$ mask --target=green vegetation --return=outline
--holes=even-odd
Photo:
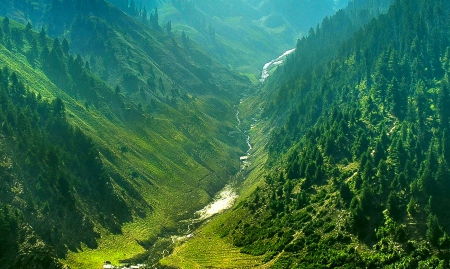
[[[122,76],[118,86],[113,79],[104,82],[100,77],[105,65],[96,66],[91,64],[107,58],[85,49],[96,61],[71,53],[78,49],[64,37],[51,39],[47,35],[56,29],[33,31],[31,24],[21,25],[7,18],[1,20],[0,60],[6,67],[2,72],[2,90],[13,100],[1,99],[6,105],[4,118],[24,126],[1,124],[6,128],[2,144],[5,180],[2,184],[2,226],[9,226],[1,232],[11,231],[11,236],[2,241],[2,248],[9,249],[1,258],[4,264],[45,268],[62,266],[57,259],[75,268],[93,268],[108,258],[117,264],[119,260],[131,258],[144,251],[155,238],[162,237],[176,229],[177,221],[201,208],[239,169],[238,158],[245,148],[245,138],[238,133],[230,137],[229,132],[236,131],[233,105],[237,103],[239,97],[230,93],[247,90],[250,82],[222,67],[193,43],[189,43],[189,50],[178,45],[177,39],[161,35],[149,28],[135,29],[135,34],[152,36],[153,52],[159,55],[156,62],[146,55],[140,63],[130,63],[129,58],[139,46],[124,46],[125,37],[109,37],[108,42],[119,42],[113,47],[117,62],[105,63],[112,66],[120,66],[138,73],[134,65],[142,65],[143,74],[152,69],[157,91],[150,94],[144,86],[136,92],[131,85],[154,84],[143,75]],[[121,15],[124,26],[136,22]],[[188,76],[171,80],[185,71]],[[102,21],[92,15],[89,20]],[[51,16],[52,5],[45,16]]]
[[[194,233],[194,237],[188,239],[176,249],[174,253],[161,261],[161,265],[177,264],[185,268],[199,268],[218,267],[222,268],[233,267],[237,264],[243,268],[247,268],[262,264],[262,260],[260,257],[256,257],[242,253],[238,247],[233,246],[232,242],[224,240],[222,236],[218,235],[217,231],[224,220],[226,220],[228,213],[224,213],[225,215],[218,216],[207,226],[201,228]]]
[[[262,117],[267,122],[256,127],[266,131],[278,125],[271,135],[266,149],[269,155],[265,168],[257,168],[251,173],[267,173],[253,193],[237,204],[234,210],[221,219],[216,231],[225,243],[230,241],[245,254],[253,255],[264,262],[260,267],[281,268],[445,268],[449,267],[448,236],[449,231],[448,198],[448,119],[449,95],[448,62],[450,42],[448,38],[450,6],[446,1],[397,0],[385,15],[378,15],[374,9],[356,10],[353,5],[329,19],[297,43],[297,50],[284,66],[276,71],[255,100],[261,100],[264,110]],[[164,259],[182,267],[176,260],[194,256],[187,250],[191,246],[187,243],[180,248],[187,254],[176,252],[173,259]],[[367,14],[378,17],[359,29],[365,23],[354,18],[371,19]],[[244,264],[237,261],[232,266],[238,267]]]
[[[235,65],[243,52],[273,51],[263,39],[271,34],[288,35],[296,13],[291,1],[286,1],[261,21],[259,16],[275,2],[251,1],[199,1],[196,7],[189,1],[172,1],[160,9],[154,9],[157,1],[147,1],[141,7],[134,1],[110,1],[126,13],[105,1],[10,1],[0,4],[4,12],[29,24],[23,25],[4,17],[0,22],[0,262],[10,267],[31,268],[87,268],[98,267],[106,258],[117,264],[120,260],[142,261],[156,265],[163,254],[174,249],[173,254],[159,261],[158,266],[190,268],[219,267],[300,268],[449,268],[450,256],[449,180],[450,170],[450,78],[450,4],[443,0],[397,0],[387,9],[391,1],[351,1],[347,8],[324,20],[297,43],[296,50],[282,68],[276,69],[264,85],[239,105],[242,124],[236,128],[236,104],[248,93],[251,81],[224,68],[193,41],[203,39],[223,62]],[[240,196],[233,210],[211,220],[174,246],[171,237],[180,235],[180,220],[187,219],[231,179],[239,181]],[[253,148],[248,160],[250,165],[239,171],[239,158],[246,150],[245,136],[239,128],[250,131]],[[250,53],[241,66],[256,60]],[[212,23],[202,19],[202,12],[210,14]],[[184,23],[172,26],[171,17]],[[34,32],[32,24],[45,26]],[[328,5],[317,5],[316,9],[325,10]],[[226,33],[232,27],[240,34]],[[245,47],[247,38],[253,47]]]
[[[448,187],[446,175],[448,171],[447,141],[449,121],[445,107],[449,106],[447,57],[449,41],[443,33],[448,33],[449,24],[436,22],[448,15],[449,5],[443,1],[397,1],[386,14],[373,21],[345,42],[331,61],[294,68],[305,59],[295,55],[285,67],[278,81],[288,76],[271,108],[292,107],[290,115],[286,116],[286,124],[274,133],[268,146],[270,170],[265,178],[265,185],[237,209],[242,219],[227,226],[225,231],[242,252],[264,257],[266,261],[274,261],[272,268],[314,268],[397,267],[408,268],[448,266]],[[317,34],[312,32],[308,38],[299,42],[298,47],[317,40]]]

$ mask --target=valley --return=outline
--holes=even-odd
[[[239,196],[238,193],[246,177],[249,162],[241,158],[241,170],[229,179],[227,184],[213,196],[211,201],[202,208],[200,208],[192,214],[184,214],[187,218],[179,220],[173,227],[171,231],[158,235],[158,238],[153,242],[151,246],[137,256],[127,259],[116,260],[112,259],[116,264],[120,262],[135,263],[145,263],[156,267],[160,266],[159,261],[172,254],[175,249],[186,242],[196,239],[201,233],[197,234],[199,227],[203,226],[216,216],[233,207]],[[246,158],[250,157],[250,154],[253,148],[250,142],[250,135],[245,136],[241,134],[242,140],[244,137],[248,147]],[[237,127],[240,133],[247,133],[247,131],[240,130],[242,121],[239,117],[239,110],[236,114]],[[187,198],[186,204],[195,199],[195,195]],[[241,99],[241,103],[244,102],[245,99]]]
[[[8,268],[76,269],[100,268],[105,260],[112,264],[142,264],[156,268],[450,268],[450,197],[450,112],[450,3],[444,0],[318,0],[216,0],[6,0],[0,2],[0,264]]]

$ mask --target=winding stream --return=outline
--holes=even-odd
[[[180,226],[187,226],[186,235],[177,235],[171,236],[172,245],[168,246],[170,247],[176,243],[180,241],[188,240],[196,235],[193,232],[195,226],[210,218],[215,215],[220,213],[232,207],[238,196],[235,190],[233,182],[223,188],[213,199],[214,200],[203,208],[199,210],[194,213],[194,217],[189,219],[180,221]],[[161,252],[164,257],[166,253],[170,254],[170,250],[165,249]]]
[[[246,140],[248,147],[247,155],[250,155],[250,153],[253,148],[250,142],[250,136],[248,135]]]
[[[238,126],[240,126],[241,125],[241,121],[239,117],[239,113],[240,113],[238,109],[236,113],[236,118],[238,122]]]

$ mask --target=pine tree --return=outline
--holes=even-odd
[[[432,173],[428,165],[426,165],[425,169],[420,177],[420,186],[422,190],[429,194],[433,194],[436,189],[435,188],[435,181],[432,175]]]
[[[26,32],[30,32],[32,30],[32,26],[30,22],[28,22],[25,29]]]
[[[44,46],[46,44],[46,40],[47,36],[45,29],[42,27],[40,32],[39,35],[39,39],[41,46]]]
[[[8,17],[5,17],[3,20],[3,29],[5,33],[9,34],[10,32],[10,21]]]
[[[395,220],[399,220],[401,217],[402,210],[401,209],[401,205],[398,197],[396,192],[395,191],[391,191],[389,195],[386,203],[386,207],[389,212],[389,215]]]
[[[168,35],[171,35],[172,31],[172,22],[170,21],[168,21],[165,26],[166,32]]]
[[[144,24],[148,23],[147,22],[148,17],[148,13],[145,6],[144,5],[143,10],[141,15],[141,19]]]
[[[444,128],[443,133],[442,131],[441,146],[441,153],[442,157],[446,162],[448,164],[450,160],[450,140],[449,133],[447,128]]]
[[[69,44],[66,38],[64,38],[62,44],[62,48],[61,46],[63,53],[67,56],[69,54],[69,50],[70,50]]]
[[[347,205],[349,205],[353,197],[353,195],[347,183],[343,182],[342,181],[340,188],[340,193],[342,198],[346,204]]]
[[[427,219],[427,226],[426,237],[427,239],[432,245],[437,246],[439,242],[439,238],[441,237],[443,232],[438,220],[437,216],[430,213]]]
[[[444,128],[449,128],[450,118],[450,110],[449,112],[450,102],[449,81],[448,74],[446,74],[444,80],[441,84],[441,85],[438,96],[438,105],[437,103],[439,113],[440,115],[440,120],[443,127]]]
[[[154,14],[152,14],[150,18],[150,22],[153,28],[158,28],[159,26],[159,16],[157,7],[156,6]]]
[[[417,203],[416,199],[412,196],[411,196],[410,200],[407,206],[407,212],[410,216],[414,216],[416,212],[417,204]]]
[[[450,190],[450,175],[447,161],[446,160],[442,158],[443,159],[439,161],[438,169],[436,172],[435,178],[436,184],[438,188],[440,194],[445,197]]]

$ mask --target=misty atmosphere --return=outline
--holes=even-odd
[[[450,268],[450,40],[450,2],[443,0],[57,0],[1,0],[0,5],[0,268],[61,269],[130,268]]]

